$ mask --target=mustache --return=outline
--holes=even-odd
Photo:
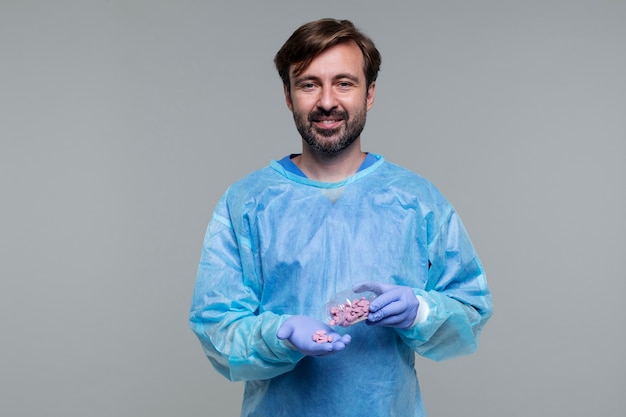
[[[340,110],[335,109],[328,111],[317,109],[309,113],[308,118],[309,121],[313,121],[318,120],[321,118],[326,118],[330,117],[339,118],[344,120],[348,120],[348,114],[346,111]]]

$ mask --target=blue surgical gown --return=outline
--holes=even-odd
[[[492,312],[492,302],[482,266],[459,216],[431,182],[412,172],[387,161],[380,155],[369,154],[375,158],[374,163],[341,182],[333,183],[318,182],[291,172],[276,161],[232,184],[216,206],[204,239],[190,314],[190,326],[198,337],[206,355],[217,371],[232,381],[246,381],[241,415],[246,417],[317,416],[393,416],[412,417],[425,415],[415,368],[415,353],[436,361],[472,353],[477,349],[479,334]],[[325,304],[335,294],[362,280],[372,280],[408,286],[428,305],[428,317],[408,329],[368,326],[364,322],[337,331],[352,335],[352,341],[342,352],[322,358],[306,357],[275,336],[277,329],[290,315],[307,315],[327,322]]]

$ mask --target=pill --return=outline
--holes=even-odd
[[[314,332],[312,336],[312,340],[317,343],[327,343],[332,342],[333,339],[332,336],[326,334],[326,331],[322,330],[318,330]]]
[[[331,317],[329,324],[332,325],[349,326],[366,318],[369,313],[369,308],[370,302],[364,297],[353,299],[354,300],[346,300],[346,304],[342,304],[330,307],[329,310]]]

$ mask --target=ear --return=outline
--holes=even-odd
[[[366,108],[368,112],[372,107],[374,103],[375,93],[375,82],[372,82],[369,86],[367,91],[366,102]]]
[[[285,97],[285,101],[288,108],[292,113],[293,111],[293,105],[290,94],[289,87],[285,85],[283,85],[283,88]]]

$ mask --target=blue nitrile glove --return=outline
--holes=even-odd
[[[299,351],[305,355],[314,356],[322,356],[338,352],[344,349],[350,343],[351,339],[351,335],[340,335],[327,325],[320,321],[307,316],[300,315],[296,315],[287,319],[279,328],[276,335],[281,340],[286,339]],[[327,335],[332,337],[332,342],[317,343],[313,339],[314,333],[319,330],[323,330]]]
[[[371,281],[366,281],[355,284],[352,290],[357,293],[368,291],[375,293],[378,296],[370,302],[367,324],[390,327],[395,327],[405,329],[410,327],[415,321],[419,305],[419,301],[411,288],[406,286],[401,286]]]

